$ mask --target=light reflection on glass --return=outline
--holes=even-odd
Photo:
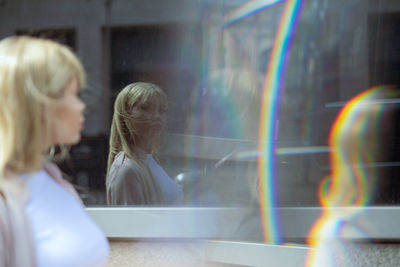
[[[319,196],[321,206],[324,208],[320,217],[311,230],[308,239],[310,246],[316,249],[309,255],[307,266],[345,266],[354,260],[355,255],[350,248],[358,246],[348,238],[349,234],[365,241],[370,238],[367,228],[368,222],[362,220],[363,207],[368,206],[374,199],[374,195],[378,187],[377,178],[385,178],[377,174],[377,163],[391,160],[390,153],[386,145],[394,146],[393,140],[395,119],[393,106],[398,102],[399,92],[390,87],[378,86],[361,93],[348,102],[342,109],[333,126],[329,137],[331,169],[331,175],[327,177],[321,182]],[[336,207],[347,207],[340,209]]]

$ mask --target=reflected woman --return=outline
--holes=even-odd
[[[167,98],[164,92],[155,84],[139,82],[127,85],[117,96],[114,106],[114,112],[111,129],[106,183],[107,197],[107,203],[115,205],[173,205],[183,203],[183,192],[181,187],[171,179],[153,157],[160,141],[160,136],[166,122]]]

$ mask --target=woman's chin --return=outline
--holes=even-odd
[[[81,135],[80,133],[78,134],[73,138],[72,138],[66,142],[65,141],[63,145],[68,145],[70,146],[78,144],[81,140]]]

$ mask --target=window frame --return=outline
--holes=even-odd
[[[189,238],[200,239],[223,238],[225,234],[220,234],[216,233],[215,222],[220,223],[223,228],[223,220],[219,219],[227,216],[231,219],[240,217],[247,208],[246,207],[228,208],[206,208],[184,207],[171,207],[167,208],[155,207],[87,207],[86,210],[91,218],[95,221],[104,232],[108,238],[136,239],[145,238],[156,238],[160,239],[171,238]],[[400,229],[397,224],[400,220],[400,207],[394,206],[373,206],[369,207],[343,207],[329,208],[339,214],[342,211],[350,211],[360,217],[366,222],[366,231],[371,235],[367,238],[379,242],[385,242],[390,241],[399,242],[400,238]],[[303,239],[307,237],[311,228],[318,218],[324,208],[320,207],[283,207],[274,209],[279,215],[279,219],[281,232],[286,238],[295,239]],[[366,241],[364,237],[361,238],[354,233],[343,233],[343,239]],[[203,227],[206,222],[215,223],[207,227]],[[135,222],[135,227],[133,227],[131,222]],[[194,226],[201,225],[200,229]]]

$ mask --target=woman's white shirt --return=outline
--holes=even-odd
[[[80,266],[84,267],[95,266],[106,266],[109,252],[109,246],[104,234],[87,214],[81,203],[72,195],[51,178],[46,171],[42,170],[35,173],[22,175],[22,178],[26,183],[30,191],[30,198],[26,205],[26,211],[31,225],[35,245],[35,249],[38,267],[51,267],[55,266],[60,267]]]
[[[183,199],[184,197],[182,187],[175,182],[175,181],[171,179],[161,166],[155,161],[151,154],[146,154],[146,161],[155,179],[159,185],[164,199],[167,204],[179,204],[183,203]]]

